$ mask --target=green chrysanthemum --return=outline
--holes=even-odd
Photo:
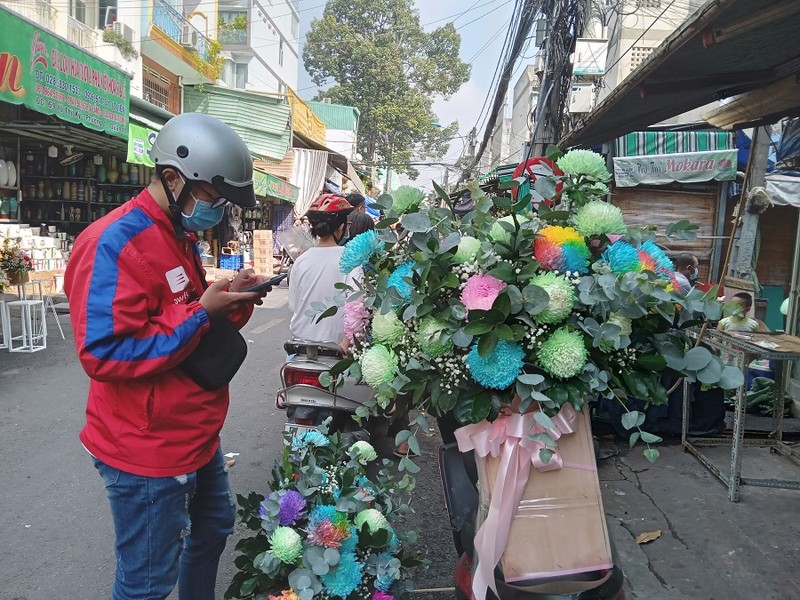
[[[459,264],[473,263],[477,257],[481,247],[481,241],[471,236],[463,236],[460,241],[457,250],[452,259],[453,262]]]
[[[360,511],[354,518],[354,523],[358,530],[362,528],[365,522],[368,526],[370,533],[374,533],[379,530],[389,528],[389,524],[385,516],[378,510],[373,508],[372,508],[371,508]]]
[[[302,553],[302,538],[295,530],[290,527],[281,526],[275,530],[269,540],[272,550],[278,560],[286,564],[292,564],[299,558]]]
[[[558,167],[566,173],[574,175],[587,175],[595,178],[601,181],[607,181],[612,177],[606,168],[605,161],[602,156],[589,150],[576,149],[568,152],[557,161]]]
[[[452,339],[448,338],[440,342],[442,332],[447,331],[447,326],[444,322],[429,316],[422,320],[419,326],[419,330],[417,336],[417,341],[423,352],[432,358],[437,358],[451,351],[453,347]]]
[[[351,457],[363,464],[366,464],[377,459],[377,454],[373,446],[368,441],[358,441],[351,445],[347,452]]]
[[[490,230],[489,235],[493,240],[506,243],[510,243],[511,239],[511,233],[504,228],[500,223],[503,222],[509,223],[513,225],[514,221],[512,216],[508,215],[495,221]],[[517,222],[520,223],[530,220],[526,216],[519,214],[517,217]]]
[[[377,313],[373,316],[371,327],[373,338],[376,342],[393,346],[399,341],[405,332],[405,327],[395,313],[391,311],[385,314]]]
[[[370,387],[377,388],[383,384],[391,382],[394,378],[397,372],[399,364],[397,355],[386,347],[380,344],[378,344],[365,351],[360,360],[360,363],[363,379]]]
[[[603,201],[592,201],[581,207],[572,218],[573,224],[580,234],[586,237],[595,235],[624,234],[627,230],[621,210],[616,206]]]
[[[620,327],[620,336],[629,336],[632,332],[632,320],[619,312],[615,312],[610,314],[605,323],[610,323]],[[605,339],[601,342],[600,349],[605,352],[609,352],[613,350],[615,346],[614,341]]]
[[[542,344],[537,352],[539,366],[552,376],[559,379],[568,379],[581,373],[586,363],[588,356],[583,337],[580,333],[572,331],[562,327],[558,329]]]
[[[420,205],[424,197],[424,193],[420,190],[411,186],[401,186],[392,193],[393,202],[392,203],[392,209],[399,214],[403,214],[416,210]]]
[[[546,271],[535,276],[530,280],[531,284],[542,288],[548,293],[549,299],[548,306],[541,312],[532,317],[537,323],[554,324],[561,322],[571,313],[576,297],[573,286],[565,277]]]

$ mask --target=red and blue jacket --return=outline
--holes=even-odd
[[[204,390],[177,367],[188,357],[209,327],[209,317],[198,301],[204,289],[194,233],[178,240],[171,220],[146,189],[136,197],[89,226],[76,240],[65,272],[64,289],[68,297],[76,347],[81,364],[90,378],[85,426],[79,436],[90,454],[112,467],[138,475],[156,477],[173,476],[192,472],[207,464],[219,446],[219,434],[227,414],[229,402],[228,387],[213,391]],[[230,317],[235,326],[242,327],[252,314],[252,306]]]

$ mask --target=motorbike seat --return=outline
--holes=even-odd
[[[317,342],[293,339],[285,342],[284,347],[287,355],[295,355],[299,354],[307,356],[313,360],[318,356],[340,358],[344,355],[340,345],[335,342]]]

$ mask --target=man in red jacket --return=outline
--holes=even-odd
[[[244,142],[229,126],[206,114],[186,113],[171,119],[157,136],[151,152],[158,177],[136,197],[89,226],[76,240],[64,278],[77,350],[82,366],[91,379],[84,427],[79,436],[104,480],[116,532],[116,574],[112,600],[165,599],[178,582],[181,600],[213,600],[219,558],[235,523],[235,508],[218,439],[229,405],[228,384],[216,390],[203,389],[181,367],[216,319],[227,319],[242,328],[267,291],[256,293],[242,291],[267,279],[249,270],[207,286],[196,246],[196,232],[212,227],[222,219],[227,201],[246,208],[255,205],[252,177],[252,159]]]

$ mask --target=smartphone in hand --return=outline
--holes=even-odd
[[[278,284],[285,279],[288,275],[286,272],[270,279],[262,283],[256,285],[244,290],[241,290],[242,293],[246,293],[259,292],[274,286]]]

